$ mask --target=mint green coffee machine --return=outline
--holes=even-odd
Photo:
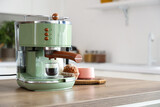
[[[71,47],[72,30],[72,26],[70,22],[63,19],[58,19],[58,15],[57,14],[53,14],[52,16],[53,20],[35,21],[25,21],[15,22],[15,36],[16,48],[17,70],[17,82],[19,86],[25,88],[29,90],[37,90],[35,91],[44,90],[60,90],[72,88],[75,82],[75,77],[66,77],[60,74],[63,70],[64,64],[63,60],[66,59],[70,59],[75,61],[76,62],[80,62],[82,58],[80,54],[77,54],[69,52],[62,51],[62,49],[64,49],[67,47]]]

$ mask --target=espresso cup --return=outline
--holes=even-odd
[[[59,75],[59,68],[58,63],[48,63],[48,65],[47,63],[45,67],[46,73],[48,76],[54,76],[55,77]]]

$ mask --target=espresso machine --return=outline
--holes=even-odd
[[[80,62],[82,58],[80,54],[73,53],[64,51],[61,50],[65,48],[71,47],[72,31],[72,26],[70,22],[65,20],[64,18],[59,19],[59,18],[58,14],[53,14],[52,17],[53,20],[49,19],[50,20],[36,21],[23,21],[15,22],[15,38],[16,48],[17,70],[17,82],[19,86],[25,88],[29,90],[33,90],[37,91],[42,90],[60,90],[72,88],[75,82],[75,77],[66,77],[60,74],[63,70],[64,64],[64,59],[70,59],[78,63]]]

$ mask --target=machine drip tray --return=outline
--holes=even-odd
[[[57,83],[70,82],[75,81],[75,78],[73,77],[65,77],[62,75],[60,75],[56,77],[51,76],[43,77],[31,77],[27,76],[27,78],[25,74],[24,77],[25,78],[18,78],[17,80],[21,81],[22,82],[31,84],[36,83]]]
[[[40,80],[43,79],[41,80],[48,79],[64,79],[64,76],[63,75],[59,75],[55,77],[51,76],[41,77],[29,77],[26,79],[37,79],[35,80],[40,79]]]
[[[44,77],[28,77],[28,76],[24,74],[25,75],[21,75],[21,78],[19,78],[18,77],[17,82],[20,87],[23,87],[29,90],[33,90],[37,91],[37,90],[41,91],[46,90],[59,90],[68,89],[72,88],[75,82],[75,77],[64,77],[61,75],[60,75],[57,77],[50,77],[52,76]]]

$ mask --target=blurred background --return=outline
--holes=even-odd
[[[30,20],[47,20],[47,17],[41,17],[37,16],[31,17],[25,17],[25,15],[45,15],[49,16],[56,12],[61,16],[68,16],[73,26],[73,34],[72,43],[79,51],[84,57],[84,61],[78,66],[91,66],[95,67],[95,69],[119,71],[147,72],[157,74],[159,74],[160,68],[160,30],[160,0],[22,0],[0,0],[0,31],[1,63],[0,65],[4,70],[6,66],[15,66],[14,44],[14,32],[8,29],[9,25],[13,26],[13,21],[17,21]],[[5,29],[6,25],[9,33],[5,34]],[[10,34],[12,32],[13,36],[5,36]],[[13,53],[12,55],[8,53]]]

